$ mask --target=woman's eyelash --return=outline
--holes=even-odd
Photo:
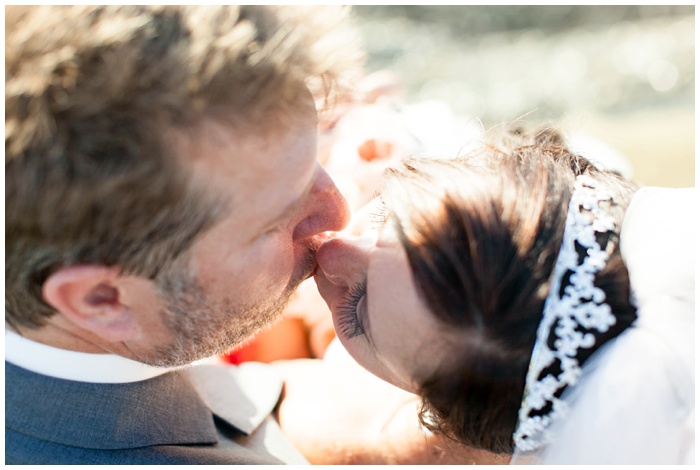
[[[338,306],[337,314],[338,316],[337,323],[338,333],[346,339],[350,339],[364,333],[357,314],[357,306],[359,302],[366,293],[366,283],[362,282],[352,287],[348,293]]]
[[[372,209],[369,213],[370,225],[373,230],[378,230],[382,228],[386,222],[387,218],[387,208],[382,197],[378,196],[376,199],[377,201]]]

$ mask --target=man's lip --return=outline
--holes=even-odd
[[[324,232],[319,234],[312,239],[311,243],[314,253],[314,264],[313,269],[309,270],[310,274],[309,273],[308,277],[315,277],[317,273],[319,268],[319,264],[316,258],[316,255],[320,247],[326,242],[334,238],[337,232]]]
[[[304,281],[313,277],[314,278],[316,277],[317,271],[319,267],[318,263],[314,263],[313,267],[307,271],[307,273],[304,277]]]

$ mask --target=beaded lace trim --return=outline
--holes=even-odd
[[[581,374],[581,368],[576,357],[580,349],[594,347],[595,335],[581,330],[606,332],[616,321],[609,305],[605,304],[605,292],[594,285],[595,274],[605,266],[609,255],[596,241],[596,234],[612,231],[616,225],[613,218],[600,207],[600,202],[612,200],[610,194],[598,188],[597,182],[588,176],[582,175],[576,178],[574,191],[569,206],[562,245],[552,274],[550,286],[531,359],[526,381],[524,396],[519,413],[518,425],[513,436],[516,448],[521,451],[532,451],[549,442],[548,428],[553,421],[566,414],[568,405],[555,395],[565,387],[575,385]],[[562,293],[561,286],[567,272],[571,272],[568,282]],[[580,257],[576,245],[585,250],[585,256]],[[543,376],[543,371],[552,366],[554,371]],[[552,349],[548,341],[551,335],[555,336]]]

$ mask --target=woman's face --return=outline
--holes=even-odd
[[[445,345],[447,334],[418,295],[406,254],[390,224],[386,224],[378,231],[366,232],[361,236],[342,235],[323,243],[317,254],[318,269],[316,275],[319,291],[331,309],[335,328],[339,339],[352,357],[371,373],[407,391],[416,393],[420,382],[433,372],[449,352]]]

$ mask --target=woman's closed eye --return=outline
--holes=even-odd
[[[346,339],[350,339],[365,333],[358,315],[358,305],[364,297],[366,293],[366,281],[354,285],[338,305],[337,310],[337,324],[338,334]]]

